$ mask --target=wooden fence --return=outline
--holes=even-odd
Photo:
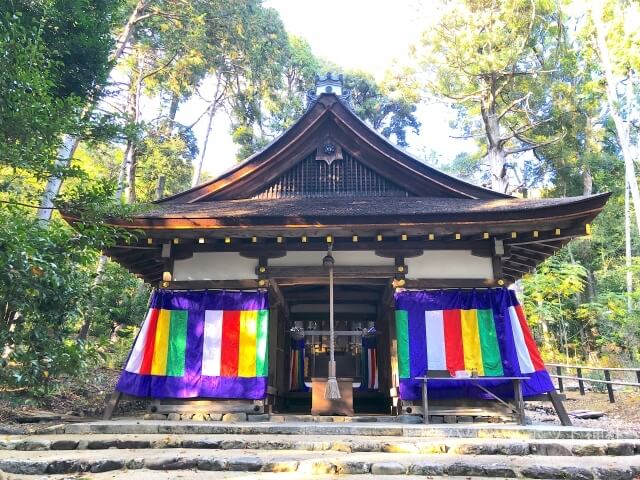
[[[615,404],[615,399],[613,385],[627,386],[640,388],[640,368],[611,368],[582,366],[559,364],[547,363],[546,366],[550,371],[550,376],[557,379],[558,387],[560,393],[564,391],[563,379],[572,380],[577,380],[579,389],[581,395],[585,395],[584,383],[588,382],[596,384],[605,384],[610,402]],[[612,380],[612,371],[615,375],[621,372],[634,372],[637,382],[631,382],[619,380]],[[604,380],[586,377],[583,376],[583,370],[603,372]],[[565,370],[575,370],[575,376],[569,375],[562,375]],[[555,369],[555,374],[551,373]]]

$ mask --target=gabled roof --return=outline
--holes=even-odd
[[[204,201],[247,199],[258,192],[317,149],[321,142],[329,136],[367,167],[418,197],[438,197],[468,199],[491,199],[512,197],[465,182],[428,166],[396,147],[366,124],[335,94],[321,94],[297,122],[261,151],[255,154],[217,178],[198,186],[161,200],[156,203],[194,203]]]

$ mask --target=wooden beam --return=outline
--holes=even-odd
[[[259,280],[249,279],[251,280],[210,280],[188,281],[175,281],[169,282],[168,289],[184,290],[217,289],[255,289],[268,287],[269,283],[267,280],[264,285],[259,285]]]
[[[396,273],[396,266],[354,266],[336,265],[334,268],[334,278],[392,278]],[[284,267],[272,266],[267,268],[269,276],[273,278],[291,278],[320,277],[328,277],[328,272],[321,266],[302,266]]]
[[[498,286],[497,280],[489,279],[406,279],[404,288],[409,289],[428,289],[451,288],[472,288],[493,287]]]

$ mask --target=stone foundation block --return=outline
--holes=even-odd
[[[48,462],[38,462],[23,460],[0,460],[0,471],[7,473],[19,475],[41,475],[47,472]]]
[[[558,443],[540,443],[534,442],[530,443],[529,447],[531,454],[535,455],[554,456],[572,456],[571,448],[565,445]]]
[[[222,416],[222,421],[225,422],[243,422],[247,420],[247,414],[243,412],[238,412],[240,413],[227,413]]]
[[[406,473],[406,467],[398,462],[381,462],[379,463],[374,463],[371,467],[371,473],[374,475],[402,475]]]
[[[255,472],[260,471],[263,466],[263,462],[261,458],[255,457],[243,457],[245,458],[230,459],[227,463],[227,470],[232,471]]]
[[[197,469],[205,471],[221,471],[226,470],[227,466],[227,461],[223,459],[211,458],[201,458],[197,460]]]
[[[168,458],[148,459],[144,461],[144,467],[153,470],[185,470],[192,469],[197,467],[197,459],[192,459],[177,457],[166,457]]]
[[[369,463],[358,461],[346,461],[342,462],[338,462],[336,465],[336,473],[339,475],[366,474],[370,473],[371,466]]]
[[[607,445],[606,450],[606,455],[619,456],[627,456],[634,455],[635,451],[635,445],[631,443],[623,442],[614,442],[616,443],[611,443]]]
[[[94,473],[98,473],[111,471],[123,469],[125,465],[125,462],[121,460],[100,460],[95,462],[91,465],[90,472]]]
[[[166,414],[154,413],[148,413],[144,415],[143,419],[146,420],[167,420],[167,416]]]
[[[264,464],[261,471],[266,472],[284,473],[287,472],[295,472],[298,468],[300,462],[294,461],[275,461],[273,462],[268,462]]]
[[[410,475],[431,476],[441,476],[445,474],[445,469],[443,465],[425,462],[421,462],[410,465],[407,473]]]
[[[78,440],[55,440],[51,442],[50,450],[74,450],[78,448],[79,442]]]

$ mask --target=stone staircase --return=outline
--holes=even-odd
[[[568,427],[499,425],[448,425],[377,424],[373,422],[340,423],[328,422],[208,422],[117,420],[55,426],[40,434],[0,436],[0,470],[10,475],[64,478],[81,474],[80,478],[154,478],[222,478],[328,478],[353,475],[388,478],[414,476],[482,478],[606,479],[611,480],[640,478],[640,440],[611,438],[603,431]]]

